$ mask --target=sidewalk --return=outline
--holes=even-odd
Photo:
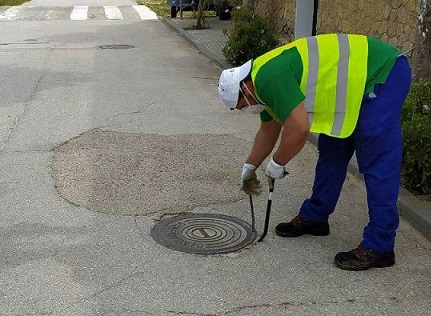
[[[229,68],[230,66],[223,56],[221,51],[229,37],[223,31],[232,29],[232,21],[220,21],[217,17],[206,18],[206,23],[211,28],[202,30],[195,30],[189,29],[196,23],[195,19],[173,19],[167,18],[161,20],[167,25],[177,32],[189,42],[221,68]],[[431,202],[419,199],[407,190],[401,188],[399,199],[399,210],[402,217],[405,220],[429,240],[431,241]],[[362,180],[362,175],[359,173],[357,163],[353,158],[348,168],[351,173]],[[311,134],[309,141],[316,145],[317,138]]]
[[[190,28],[197,23],[195,19],[173,19],[167,18],[162,20],[165,24],[171,27],[187,40],[190,44],[194,46],[209,58],[221,68],[229,68],[230,66],[224,57],[221,51],[229,37],[225,34],[225,30],[229,31],[232,27],[232,21],[223,21],[214,16],[206,19],[206,24],[210,28],[202,30],[194,30]]]

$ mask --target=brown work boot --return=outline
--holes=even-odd
[[[293,219],[289,222],[285,223],[280,223],[276,226],[275,231],[278,236],[285,237],[297,237],[306,234],[317,236],[324,236],[329,235],[330,231],[328,222],[317,222],[304,220],[298,215]]]
[[[374,267],[378,268],[382,268],[391,266],[395,264],[395,256],[394,252],[378,252],[364,248],[361,243],[357,248],[352,250],[348,252],[341,252],[336,255],[334,259],[335,264],[340,268],[346,270],[352,270],[356,271],[361,270],[366,270]]]

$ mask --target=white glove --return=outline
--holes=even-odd
[[[255,172],[256,168],[253,164],[245,163],[242,170],[240,186],[241,190],[243,190],[246,194],[251,195],[257,195],[261,194],[261,185],[259,180],[258,180]]]
[[[251,180],[256,176],[255,172],[256,168],[254,165],[247,163],[245,163],[242,168],[241,181],[243,182]]]
[[[267,165],[266,169],[266,173],[270,178],[275,179],[281,179],[285,177],[288,173],[286,172],[285,167],[284,165],[281,165],[275,162],[273,158],[272,157],[270,161]]]

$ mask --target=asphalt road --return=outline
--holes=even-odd
[[[226,214],[250,221],[248,198],[239,192],[238,177],[258,124],[258,117],[227,111],[217,97],[217,82],[220,69],[157,19],[141,19],[132,1],[41,1],[36,0],[15,11],[0,7],[0,138],[1,142],[0,163],[0,315],[7,315],[255,315],[431,315],[431,245],[405,223],[401,224],[396,245],[397,263],[394,267],[360,272],[341,271],[332,262],[335,253],[355,248],[361,239],[361,231],[367,220],[365,195],[362,183],[349,175],[336,211],[331,220],[331,235],[326,237],[278,238],[273,231],[274,224],[295,216],[301,203],[310,193],[317,151],[309,144],[289,166],[290,177],[276,183],[269,234],[263,242],[226,255],[196,255],[173,251],[155,243],[150,234],[152,228],[163,216],[186,212]],[[258,230],[263,226],[266,197],[264,193],[255,202]],[[70,20],[74,6],[88,6],[88,19]],[[102,6],[118,6],[123,18],[110,20]],[[104,45],[131,45],[130,49],[100,49]]]

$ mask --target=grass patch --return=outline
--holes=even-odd
[[[22,4],[26,2],[28,2],[28,0],[0,0],[0,6],[17,6]]]
[[[171,8],[170,7],[167,0],[137,0],[138,5],[145,5],[151,9],[153,11],[160,17],[170,17]]]

